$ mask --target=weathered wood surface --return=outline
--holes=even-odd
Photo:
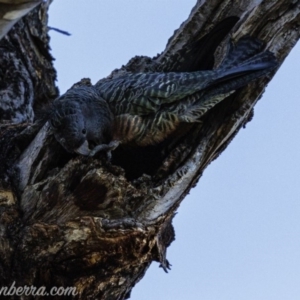
[[[223,151],[239,129],[251,119],[253,108],[271,77],[263,79],[236,92],[205,116],[201,125],[182,128],[183,136],[170,139],[161,145],[144,149],[127,150],[121,149],[114,153],[112,163],[106,161],[105,157],[93,158],[80,157],[66,153],[50,134],[47,125],[30,125],[37,109],[55,98],[58,93],[54,83],[55,74],[49,49],[47,31],[47,15],[48,3],[46,2],[28,14],[0,42],[1,61],[0,116],[2,124],[0,128],[0,176],[1,242],[0,285],[9,285],[15,280],[17,285],[76,286],[82,299],[124,299],[129,296],[132,288],[142,277],[153,260],[159,260],[165,269],[169,266],[165,256],[166,249],[175,237],[171,222],[174,214],[183,198],[196,183],[207,165]],[[193,41],[201,39],[226,17],[235,16],[239,18],[232,31],[232,37],[235,41],[247,33],[266,42],[266,48],[274,52],[281,63],[300,37],[300,1],[234,1],[198,1],[188,18],[174,34],[162,54],[152,59],[145,57],[134,57],[123,69],[114,71],[112,77],[128,71],[170,71],[184,68],[187,72],[190,64],[177,62],[177,52],[186,51]],[[216,49],[215,66],[220,62],[226,50],[228,38]],[[212,65],[210,50],[203,47],[203,58],[210,56],[208,67]]]
[[[0,3],[0,39],[4,37],[13,26],[16,22],[17,22],[24,16],[42,2],[42,0],[30,0],[32,1],[26,0],[1,0]]]

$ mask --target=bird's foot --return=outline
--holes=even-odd
[[[159,267],[162,268],[163,268],[163,269],[167,274],[169,269],[170,271],[171,269],[172,263],[171,265],[167,259],[165,259],[165,261],[160,264]]]
[[[115,140],[113,141],[112,141],[108,144],[104,144],[98,145],[92,150],[90,151],[89,156],[92,157],[96,154],[103,151],[106,152],[108,160],[112,159],[111,158],[111,151],[115,150],[118,146],[119,146],[120,142],[116,140]]]

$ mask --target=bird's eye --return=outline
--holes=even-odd
[[[82,134],[86,134],[86,129],[82,129]]]

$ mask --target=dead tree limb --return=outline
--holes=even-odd
[[[197,182],[206,166],[224,150],[236,134],[252,118],[252,110],[272,76],[264,78],[234,93],[204,116],[202,125],[184,127],[174,136],[156,147],[133,149],[121,149],[115,152],[111,163],[104,158],[94,159],[67,154],[49,133],[48,125],[32,124],[36,109],[53,100],[58,94],[54,81],[56,75],[49,52],[49,39],[47,33],[47,16],[48,2],[40,5],[19,22],[0,42],[1,71],[0,110],[1,117],[0,138],[1,151],[0,158],[1,257],[0,270],[1,285],[9,286],[15,280],[17,286],[27,285],[42,286],[76,286],[80,299],[124,299],[129,297],[131,289],[143,276],[152,261],[157,260],[167,270],[166,249],[174,239],[174,231],[171,224],[174,214],[184,197]],[[238,2],[213,0],[197,2],[189,17],[171,37],[165,50],[155,58],[135,57],[122,69],[114,71],[110,76],[131,72],[192,70],[188,49],[193,50],[194,41],[198,41],[202,48],[201,60],[197,62],[197,68],[210,68],[219,64],[226,51],[229,36],[221,43],[218,39],[211,43],[207,39],[207,34],[223,20],[231,16],[232,37],[235,41],[247,33],[266,42],[266,48],[274,52],[281,63],[299,39],[300,33],[300,1],[242,1]],[[187,51],[185,62],[178,63],[178,54]],[[211,48],[216,48],[215,56],[211,54]],[[87,79],[79,84],[90,84]]]
[[[30,0],[32,1],[24,0],[1,0],[0,3],[0,39],[6,35],[8,31],[12,28],[15,23],[17,22],[24,16],[39,4],[43,1],[41,0]]]

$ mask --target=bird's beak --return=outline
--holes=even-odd
[[[82,155],[87,156],[90,154],[91,150],[89,149],[89,145],[87,140],[85,140],[85,142],[78,148],[73,151],[75,152]]]

